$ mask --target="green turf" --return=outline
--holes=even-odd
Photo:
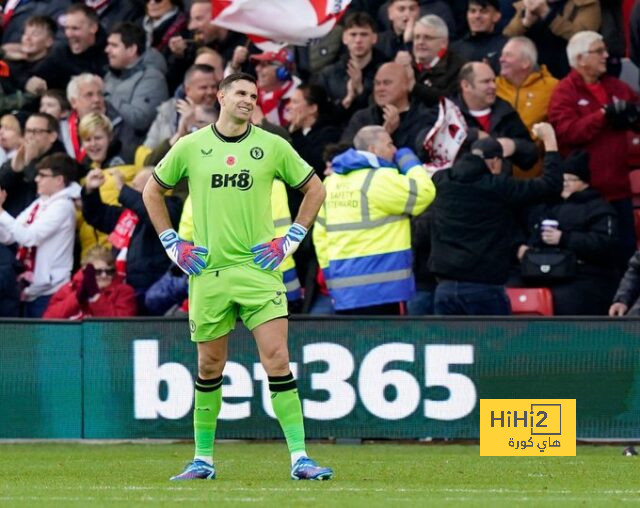
[[[385,444],[347,445],[311,444],[308,450],[318,461],[334,468],[336,475],[330,482],[296,482],[289,479],[288,455],[283,444],[219,443],[216,448],[218,479],[214,481],[169,482],[168,477],[179,472],[193,451],[190,444],[0,444],[0,506],[80,506],[94,508],[100,506],[251,506],[283,508],[293,506],[370,507],[381,506],[516,506],[526,503],[532,506],[592,506],[640,503],[640,457],[622,457],[620,446],[579,446],[576,457],[518,458],[479,457],[479,447],[474,445],[399,445]]]

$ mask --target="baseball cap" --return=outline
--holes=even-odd
[[[503,152],[502,145],[496,140],[490,137],[485,137],[477,140],[471,144],[470,150],[472,154],[481,156],[484,159],[492,159],[496,157],[503,158]]]
[[[272,63],[278,63],[284,65],[291,63],[291,57],[289,52],[285,47],[276,52],[272,51],[267,51],[260,54],[251,55],[250,58],[253,61],[258,61]]]

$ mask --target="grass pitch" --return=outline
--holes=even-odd
[[[336,478],[327,482],[296,482],[289,479],[289,458],[283,443],[221,443],[216,446],[218,480],[171,483],[167,479],[181,470],[194,451],[191,444],[98,444],[35,443],[31,444],[0,444],[0,506],[78,506],[95,508],[101,506],[199,506],[309,507],[314,506],[346,507],[483,506],[596,506],[640,503],[640,457],[623,457],[620,446],[578,446],[576,457],[519,458],[515,457],[480,457],[477,445],[407,445],[383,444],[349,445],[311,444],[307,451],[322,464],[333,466]]]

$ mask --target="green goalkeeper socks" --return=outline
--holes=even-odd
[[[204,380],[198,377],[195,384],[194,425],[195,451],[195,457],[205,460],[206,457],[212,462],[215,435],[217,420],[222,404],[222,392],[221,388],[223,380],[222,376],[214,379]]]
[[[288,448],[291,454],[301,452],[306,455],[305,448],[305,438],[302,409],[297,389],[296,382],[291,373],[284,376],[270,376],[268,377],[272,406],[275,414],[279,422],[285,436]]]

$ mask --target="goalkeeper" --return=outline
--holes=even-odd
[[[285,436],[291,457],[291,478],[296,479],[324,480],[332,478],[333,470],[319,466],[307,456],[305,449],[303,415],[295,381],[289,369],[287,303],[281,273],[275,269],[294,252],[307,233],[325,197],[325,191],[321,181],[286,141],[249,123],[257,98],[256,79],[249,75],[237,72],[228,76],[219,85],[218,99],[221,109],[218,121],[179,140],[156,167],[143,192],[143,198],[150,217],[170,258],[189,275],[189,323],[192,341],[196,342],[198,354],[198,374],[195,386],[194,419],[195,457],[182,473],[175,476],[171,480],[215,479],[213,460],[215,429],[222,402],[223,370],[226,362],[229,336],[239,316],[255,338],[261,362],[268,376],[273,409]],[[182,240],[171,226],[162,195],[183,177],[187,177],[193,206],[194,244]],[[283,237],[275,238],[271,210],[271,188],[276,176],[305,194],[297,218]]]

